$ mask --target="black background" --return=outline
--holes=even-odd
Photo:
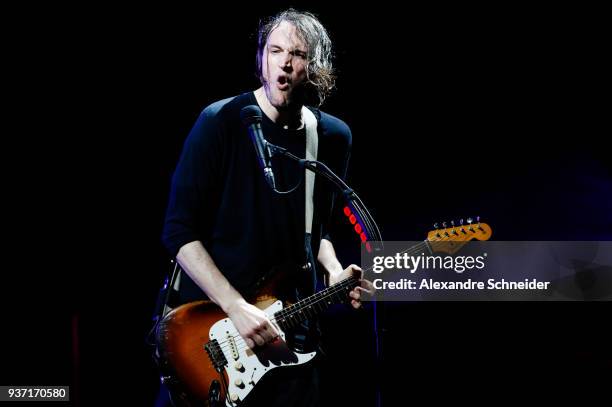
[[[165,274],[167,258],[159,240],[171,175],[183,141],[201,109],[212,102],[259,86],[254,74],[255,34],[259,19],[289,6],[284,3],[229,5],[150,5],[30,6],[4,10],[6,126],[2,161],[5,190],[5,265],[2,285],[5,319],[2,337],[2,384],[71,384],[74,398],[84,405],[123,399],[138,405],[152,405],[158,380],[145,343],[158,288]],[[612,236],[612,161],[605,143],[609,135],[607,100],[609,81],[601,10],[564,8],[433,6],[401,8],[390,3],[345,6],[322,2],[293,2],[293,6],[316,13],[329,30],[336,47],[337,91],[322,109],[344,119],[353,129],[353,151],[348,180],[370,208],[386,240],[420,240],[436,222],[478,215],[493,227],[495,240],[610,240]],[[569,383],[563,391],[581,389],[573,380],[591,375],[609,379],[612,369],[607,303],[427,303],[395,305],[386,310],[383,371],[374,372],[370,309],[356,314],[340,308],[326,319],[329,360],[324,372],[326,398],[330,404],[373,405],[375,378],[381,377],[383,406],[396,398],[413,399],[414,392],[453,387],[459,392],[425,392],[432,400],[451,396],[470,401],[483,396],[483,387],[502,393],[529,385],[546,396],[560,390],[541,385],[547,377]],[[347,227],[338,249],[344,263],[358,262],[358,239]],[[593,386],[582,394],[589,399]]]

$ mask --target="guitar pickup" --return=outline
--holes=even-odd
[[[226,341],[229,345],[230,350],[232,355],[233,360],[238,360],[239,356],[238,352],[238,348],[236,342],[231,334],[228,334],[227,337]]]

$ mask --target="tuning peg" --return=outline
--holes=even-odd
[[[467,223],[470,224],[473,222],[473,219],[470,217],[467,218]]]
[[[435,228],[433,229],[438,229],[439,225],[437,222],[435,223],[434,223],[433,227]]]
[[[461,218],[459,222],[460,222],[460,226],[462,226],[464,222],[463,218]]]
[[[480,216],[477,216],[476,219],[477,222],[480,223]]]
[[[455,229],[455,224],[454,220],[451,220],[452,232],[454,235],[458,235],[457,231]]]
[[[447,223],[446,222],[442,222],[442,224],[443,228],[447,228]]]

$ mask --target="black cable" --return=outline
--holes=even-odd
[[[289,194],[293,192],[299,188],[303,181],[304,176],[303,173],[298,182],[295,186],[289,190],[285,191],[280,191],[275,188],[273,191],[277,193],[282,195],[287,194]]]
[[[343,180],[335,175],[324,163],[316,162],[317,164],[322,166],[325,170],[337,177],[337,180],[344,190],[345,194],[348,191],[349,196],[347,198],[348,200],[357,202],[365,213],[368,220],[371,220],[372,233],[371,233],[376,241],[382,241],[382,237],[379,228],[365,205],[359,196],[351,189],[348,186]]]
[[[374,241],[382,241],[382,237],[378,226],[361,199],[353,190],[326,165],[318,161],[307,161],[307,164],[316,164],[316,167],[306,165],[306,167],[323,176],[332,182],[341,189],[347,200],[352,203],[354,208],[358,209],[362,221],[367,224],[366,229]],[[324,172],[319,171],[319,165],[324,171]],[[316,171],[311,168],[316,168]]]

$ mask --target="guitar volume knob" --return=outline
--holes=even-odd
[[[240,362],[236,362],[234,366],[236,370],[241,372],[244,371],[244,367],[242,363]]]
[[[234,382],[235,386],[241,388],[245,387],[244,386],[244,381],[243,383],[242,379],[236,379]]]

